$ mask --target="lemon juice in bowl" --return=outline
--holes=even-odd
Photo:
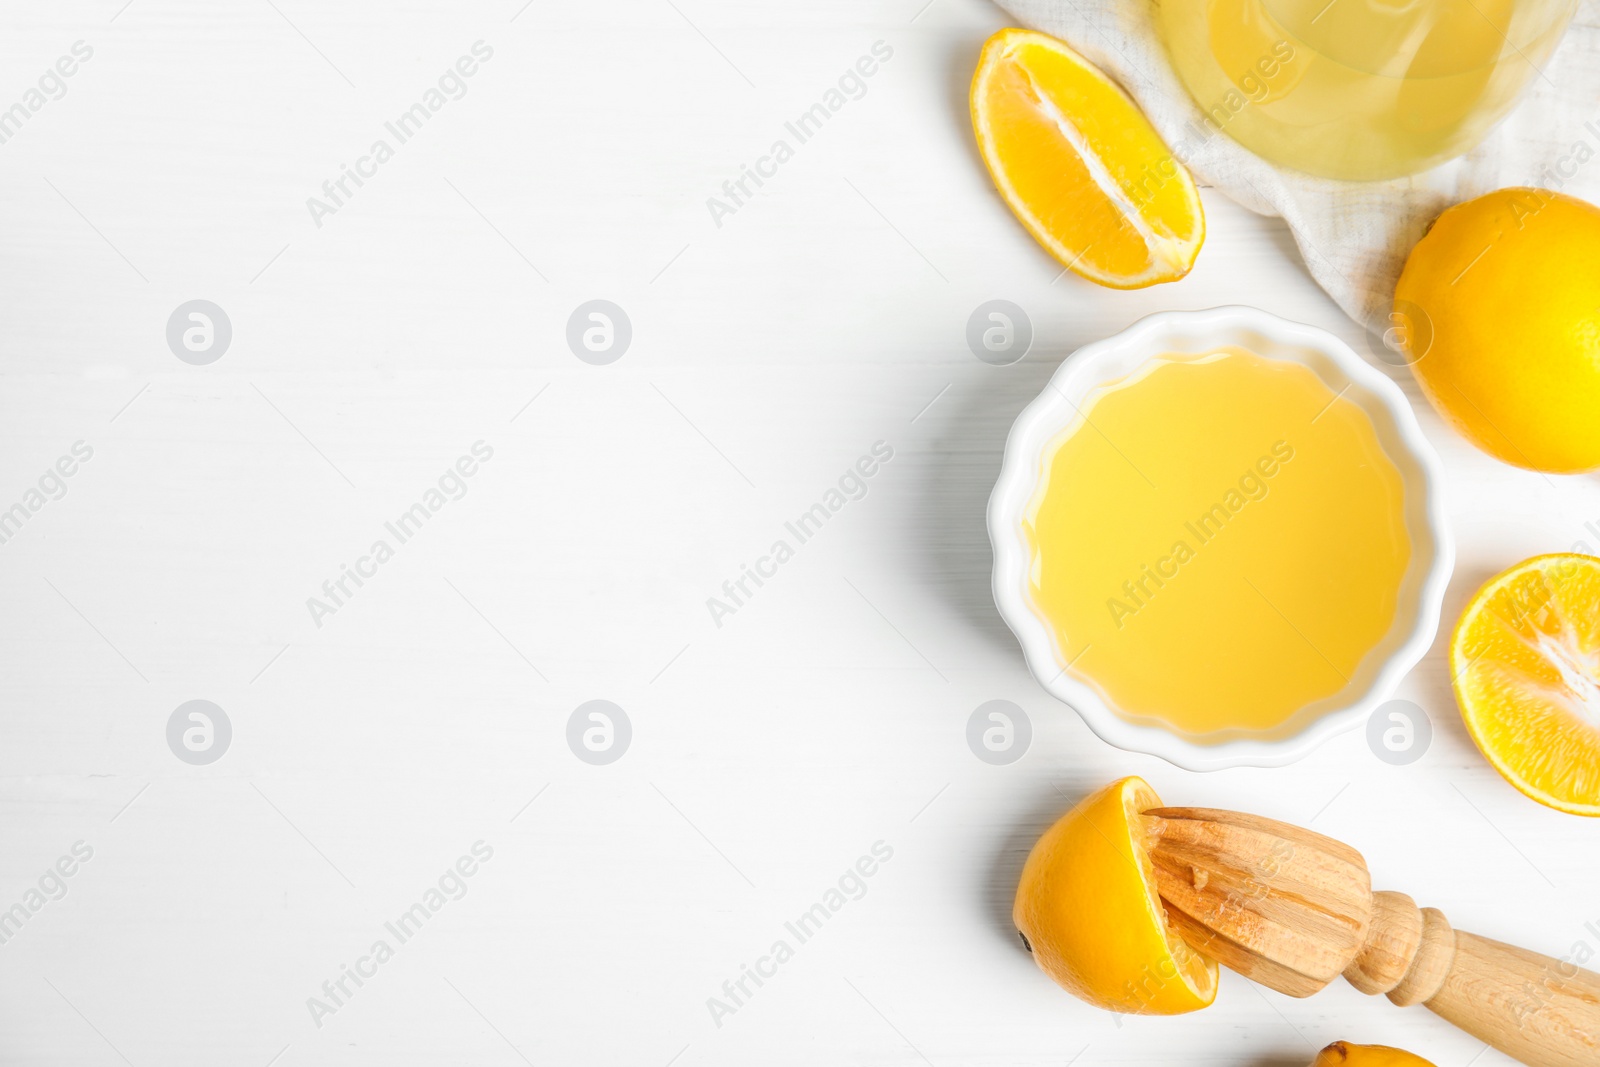
[[[1393,178],[1418,172],[1470,150],[1508,111],[1551,55],[1575,9],[1577,0],[1160,0],[1160,17],[1173,65],[1202,112],[1203,137],[1223,132],[1270,161],[1319,176],[1357,180]]]
[[[1022,519],[1031,558],[1028,577],[1030,606],[1052,633],[1057,661],[1127,720],[1159,724],[1203,744],[1239,737],[1285,737],[1362,676],[1395,625],[1399,596],[1414,555],[1402,478],[1366,410],[1307,366],[1228,346],[1204,353],[1163,355],[1092,392],[1045,451],[1042,475]]]

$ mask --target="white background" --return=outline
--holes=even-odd
[[[1123,294],[1062,277],[996,198],[972,147],[965,90],[980,43],[1004,18],[979,0],[735,4],[732,0],[353,4],[287,0],[8,3],[0,43],[0,107],[10,106],[78,39],[95,55],[0,151],[0,508],[14,503],[79,439],[95,455],[0,553],[0,909],[14,904],[79,839],[95,854],[0,952],[0,1060],[8,1064],[856,1063],[1296,1066],[1335,1038],[1406,1045],[1445,1067],[1506,1062],[1431,1016],[1338,986],[1296,1002],[1227,975],[1215,1007],[1185,1018],[1116,1020],[1056,989],[1023,954],[1007,919],[1018,868],[1035,835],[1083,793],[1121,774],[1143,773],[1170,803],[1235,807],[1311,825],[1365,851],[1377,883],[1441,907],[1458,926],[1561,955],[1595,935],[1594,826],[1522,799],[1477,756],[1455,715],[1440,642],[1399,691],[1432,714],[1435,741],[1417,765],[1386,766],[1354,732],[1290,769],[1194,774],[1107,747],[1033,682],[990,600],[983,509],[1010,421],[1069,351],[1157,310],[1246,302],[1371,345],[1309,281],[1285,229],[1207,192],[1209,242],[1183,283]],[[1395,370],[1445,461],[1460,559],[1445,619],[1484,578],[1526,555],[1569,548],[1600,515],[1592,478],[1544,478],[1496,464],[1450,434]],[[305,603],[479,439],[495,452],[456,500],[319,629]],[[717,227],[704,203],[880,39],[894,56],[757,197]],[[895,459],[720,629],[704,603],[880,439]],[[480,838],[495,854],[446,908],[319,1028],[307,1002]],[[314,225],[307,202],[481,38],[494,58],[336,214]],[[706,1004],[879,839],[894,858],[736,1014],[715,1026]],[[1027,308],[1037,340],[1024,362],[997,369],[967,351],[967,315],[994,296]],[[964,741],[967,716],[989,699],[1015,700],[1033,719],[1033,747],[1011,767],[981,764]],[[564,741],[572,709],[596,697],[616,701],[633,721],[632,748],[610,767],[580,763]],[[172,309],[195,297],[218,302],[233,322],[232,347],[209,367],[180,363],[164,341]],[[618,363],[591,367],[565,347],[567,315],[597,296],[626,308],[635,337]],[[166,747],[167,717],[196,697],[225,708],[235,735],[222,760],[190,767]]]

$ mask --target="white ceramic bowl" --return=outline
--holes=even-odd
[[[1298,759],[1331,736],[1360,725],[1430,647],[1437,628],[1442,598],[1454,563],[1454,550],[1446,515],[1439,462],[1401,389],[1329,332],[1241,305],[1193,312],[1166,312],[1145,317],[1115,336],[1084,346],[1063,361],[1046,389],[1021,413],[1010,431],[1001,472],[989,502],[988,527],[995,558],[993,585],[997,607],[1021,644],[1031,672],[1046,690],[1076,710],[1098,737],[1122,749],[1156,755],[1189,770],[1208,770],[1239,766],[1280,766]],[[1027,584],[1031,553],[1022,520],[1045,471],[1046,451],[1094,389],[1128,375],[1151,358],[1164,354],[1200,354],[1230,345],[1312,368],[1329,388],[1360,405],[1371,416],[1381,444],[1403,477],[1406,520],[1413,544],[1413,557],[1400,591],[1394,624],[1345,689],[1316,705],[1316,715],[1290,736],[1240,739],[1205,745],[1164,727],[1137,723],[1117,714],[1094,689],[1063,670],[1050,629],[1032,603]]]

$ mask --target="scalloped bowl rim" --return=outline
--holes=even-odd
[[[1008,434],[1001,471],[989,500],[987,524],[994,555],[993,592],[1000,614],[1018,639],[1031,673],[1047,692],[1074,709],[1096,735],[1116,748],[1153,755],[1188,770],[1281,766],[1296,761],[1333,736],[1358,727],[1426,653],[1437,632],[1443,598],[1454,565],[1454,547],[1445,505],[1441,464],[1402,390],[1332,333],[1245,306],[1228,306],[1199,311],[1168,311],[1145,316],[1114,336],[1081,347],[1062,361],[1045,388],[1019,415]],[[1204,352],[1228,344],[1248,349],[1275,348],[1268,358],[1292,358],[1296,349],[1330,364],[1353,385],[1356,399],[1373,418],[1385,414],[1407,456],[1391,456],[1405,479],[1409,509],[1420,489],[1421,513],[1432,543],[1432,558],[1414,559],[1406,577],[1414,595],[1397,605],[1397,624],[1411,624],[1363,689],[1336,693],[1339,700],[1297,732],[1280,738],[1241,738],[1203,745],[1168,729],[1124,719],[1108,705],[1098,691],[1065,673],[1056,654],[1053,634],[1031,606],[1026,586],[1032,551],[1023,533],[1022,518],[1043,473],[1044,450],[1077,413],[1074,403],[1152,357],[1166,353]],[[1295,359],[1319,371],[1310,358]]]

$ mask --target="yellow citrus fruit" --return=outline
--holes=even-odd
[[[1031,234],[1060,262],[1083,277],[1112,288],[1131,289],[1180,279],[1190,271],[1205,236],[1203,208],[1189,173],[1170,152],[1134,102],[1115,83],[1060,40],[1032,31],[1006,28],[990,38],[982,50],[970,92],[972,119],[980,151],[999,193]]]
[[[1057,983],[1091,1004],[1122,1013],[1170,1015],[1193,1011],[1211,1005],[1217,991],[1217,964],[1195,953],[1168,924],[1157,890],[1140,813],[1163,805],[1151,787],[1138,777],[1127,777],[1093,793],[1053,825],[1035,845],[1024,866],[1013,909],[1013,920],[1038,965]]]
[[[1311,1067],[1435,1067],[1432,1063],[1410,1052],[1385,1046],[1353,1044],[1341,1041],[1328,1046],[1321,1051]]]
[[[1546,472],[1580,472],[1600,467],[1600,268],[1600,208],[1557,192],[1509,187],[1445,210],[1409,255],[1395,291],[1394,317],[1418,382],[1443,417],[1477,446],[1507,463]]]
[[[1600,558],[1571,553],[1534,556],[1490,580],[1470,601],[1455,629],[1449,651],[1455,691],[1469,734],[1492,765],[1517,789],[1545,805],[1574,814],[1600,817]]]

